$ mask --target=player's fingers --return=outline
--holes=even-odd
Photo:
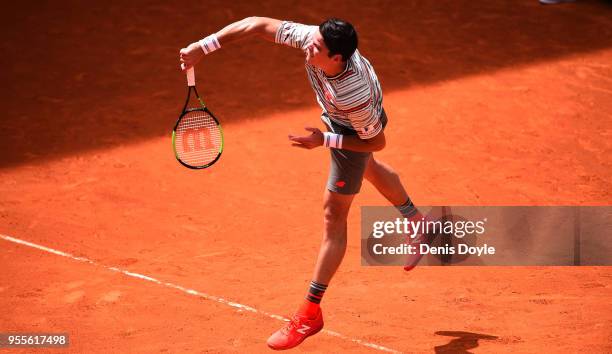
[[[305,149],[310,149],[305,145],[297,143],[294,143],[290,146],[297,147]]]
[[[313,127],[306,126],[308,127],[305,127],[305,130],[312,132],[316,132],[321,131],[317,128]]]
[[[289,139],[293,141],[300,142],[300,143],[303,142],[304,138],[304,137],[299,136],[289,135]]]

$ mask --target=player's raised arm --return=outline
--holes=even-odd
[[[274,42],[277,31],[281,23],[280,20],[264,17],[249,17],[231,24],[225,27],[216,33],[217,37],[221,43],[225,44],[254,35],[258,36],[269,41]]]
[[[211,34],[204,38],[180,50],[180,60],[181,64],[184,69],[189,68],[198,63],[204,54],[209,54],[232,42],[246,38],[256,36],[275,43],[275,37],[281,22],[280,20],[263,17],[249,17],[242,20],[232,23],[215,33]]]

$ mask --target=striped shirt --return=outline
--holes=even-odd
[[[323,71],[307,63],[305,64],[308,78],[312,87],[315,92],[317,100],[323,111],[322,118],[326,124],[331,125],[327,118],[339,125],[356,131],[360,139],[370,139],[377,135],[383,129],[380,118],[382,113],[382,91],[377,77],[369,61],[356,50],[348,61],[345,70],[341,73],[333,77],[327,77]],[[277,32],[275,42],[304,50],[318,29],[318,26],[309,26],[283,20]]]

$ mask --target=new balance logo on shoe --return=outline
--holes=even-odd
[[[291,321],[285,324],[285,326],[277,331],[268,338],[267,343],[270,348],[276,350],[283,350],[292,348],[303,342],[306,338],[319,332],[324,326],[323,318],[320,308],[315,318],[310,318],[297,314],[292,317]]]
[[[312,327],[302,324],[301,328],[296,330],[298,331],[297,332],[301,333],[302,334],[306,334],[306,331],[310,329]]]

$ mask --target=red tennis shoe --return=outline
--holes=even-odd
[[[424,255],[421,253],[420,246],[422,244],[428,244],[431,242],[427,238],[426,234],[419,233],[415,238],[406,240],[408,244],[415,247],[416,253],[407,256],[404,267],[404,271],[410,271],[414,269]]]
[[[425,255],[421,251],[421,244],[425,244],[430,245],[432,242],[432,238],[437,235],[433,232],[426,233],[420,232],[413,238],[408,237],[406,243],[411,246],[415,247],[415,254],[411,254],[406,258],[404,268],[405,271],[410,271],[415,268],[421,259]],[[425,216],[423,217],[419,215],[414,220],[421,220],[424,222],[435,221],[429,216]]]
[[[270,336],[267,341],[267,345],[272,349],[277,350],[283,350],[292,348],[300,344],[308,337],[317,333],[322,329],[324,324],[321,309],[313,319],[297,314],[295,315],[288,324]]]

